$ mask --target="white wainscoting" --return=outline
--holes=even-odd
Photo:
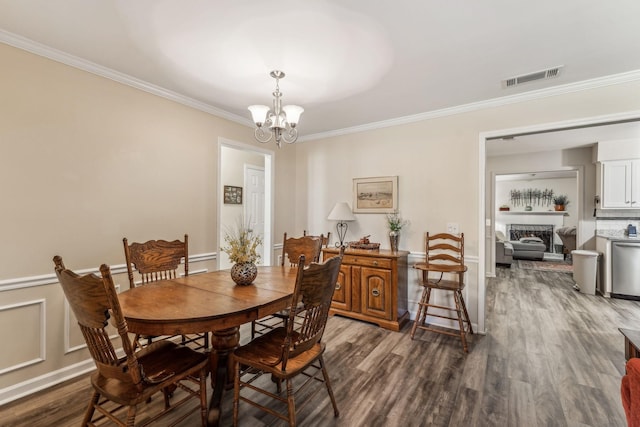
[[[18,354],[19,361],[0,355],[0,379],[2,375],[11,375],[11,377],[5,376],[5,383],[0,388],[0,406],[20,398],[84,374],[96,368],[91,357],[76,363],[71,362],[79,358],[72,354],[87,348],[73,313],[65,299],[63,307],[57,298],[63,293],[61,287],[57,286],[58,281],[55,274],[6,279],[0,281],[0,293],[12,291],[12,298],[19,300],[11,304],[0,306],[0,320],[3,325],[12,325],[11,327],[20,328],[20,332],[29,340],[38,343],[33,352],[30,349]],[[45,285],[56,285],[56,302],[48,305],[46,298],[33,299],[33,289]],[[217,253],[206,253],[189,256],[189,264],[217,260]],[[126,276],[127,269],[125,264],[110,266],[113,275],[124,274]],[[41,363],[55,364],[54,368],[42,376],[42,367],[35,371],[33,366]],[[3,329],[0,327],[0,338],[2,342],[10,342],[14,335],[10,336],[12,329],[5,329],[6,337],[2,335]],[[33,310],[33,306],[38,307],[37,314],[30,312],[26,315],[27,319],[20,319],[20,314],[16,310]],[[98,268],[76,270],[76,273],[83,275],[89,273],[100,275]],[[46,356],[46,343],[49,341],[54,346],[53,355]],[[63,325],[48,325],[46,319],[60,319]],[[20,377],[17,383],[6,385],[6,378]],[[47,313],[47,307],[59,307],[59,313]],[[195,269],[190,274],[198,274],[209,270],[206,268]],[[62,331],[62,336],[47,336],[54,333],[50,331]],[[118,332],[114,328],[111,336],[116,337]],[[24,290],[24,300],[20,301],[20,297]],[[51,294],[48,289],[40,294]],[[15,318],[20,319],[20,323],[16,324]],[[121,286],[116,284],[119,291]],[[128,288],[128,279],[125,288]],[[33,370],[34,374],[29,374]]]

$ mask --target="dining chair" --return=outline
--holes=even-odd
[[[421,299],[418,303],[418,311],[410,335],[412,341],[418,328],[433,332],[459,337],[462,342],[464,353],[468,352],[468,347],[466,337],[467,332],[473,335],[473,329],[469,317],[462,292],[465,286],[464,278],[467,268],[464,263],[464,233],[457,235],[446,233],[431,235],[428,231],[425,235],[425,243],[426,253],[425,262],[420,262],[413,266],[422,272],[422,279],[420,284],[424,287]],[[453,332],[445,328],[434,328],[426,323],[428,315],[435,317],[457,321],[459,331]],[[446,306],[432,302],[431,298],[433,289],[449,292],[453,295],[454,306]],[[429,308],[434,308],[435,311],[429,312]]]
[[[329,246],[330,240],[331,232],[327,232],[326,234],[322,234],[316,237],[320,237],[322,240],[322,247],[326,247],[325,248]],[[303,236],[307,236],[307,230],[303,230]],[[309,236],[313,236],[315,235],[311,235]]]
[[[133,242],[129,244],[128,239],[123,237],[123,243],[130,288],[161,280],[177,279],[180,262],[184,259],[184,276],[189,276],[188,245],[188,235],[184,234],[184,241],[176,240],[172,241],[158,240],[152,240],[142,243]],[[192,344],[197,349],[209,349],[209,333],[189,335],[182,335],[181,340],[183,345]],[[142,345],[139,339],[145,339],[148,345],[155,337],[146,336],[142,337],[136,336],[136,345]],[[134,269],[139,273],[140,281],[136,282],[134,276]]]
[[[131,342],[128,332],[127,323],[122,313],[118,297],[109,266],[104,264],[100,267],[101,277],[91,274],[81,276],[66,268],[60,255],[53,258],[57,277],[84,337],[88,349],[98,369],[91,376],[91,383],[94,390],[83,419],[82,426],[95,426],[94,421],[105,418],[122,427],[134,426],[138,405],[149,400],[154,393],[162,392],[164,396],[164,408],[141,425],[153,423],[159,418],[195,399],[199,402],[184,415],[200,411],[202,426],[207,425],[206,379],[210,365],[209,355],[167,340],[155,341],[139,351],[135,351],[135,344]],[[117,332],[106,329],[111,321]],[[124,356],[120,357],[120,352],[115,350],[121,346]],[[169,399],[171,392],[174,396],[172,405]],[[112,342],[119,337],[120,343]]]
[[[268,413],[288,422],[291,427],[296,425],[296,409],[295,396],[303,389],[307,398],[311,399],[316,392],[307,392],[306,388],[313,383],[324,381],[336,418],[339,413],[324,360],[325,342],[321,341],[326,325],[334,291],[344,252],[344,247],[338,256],[331,258],[322,264],[313,262],[307,266],[304,254],[299,258],[296,282],[291,307],[301,306],[299,311],[290,310],[287,324],[270,331],[235,350],[232,354],[232,362],[234,369],[233,425],[238,426],[239,402],[243,401]],[[253,401],[254,392],[267,396],[287,405],[286,414],[265,405],[263,396]],[[278,395],[266,390],[257,379],[264,374],[269,374],[278,386]],[[306,378],[303,383],[294,385],[292,379],[300,374]],[[302,325],[297,329],[294,324],[294,318],[298,315],[302,316]],[[283,380],[286,384],[286,397],[280,396],[280,385]],[[241,393],[246,388],[250,393]]]
[[[324,236],[304,236],[297,238],[288,238],[285,231],[283,239],[283,246],[281,260],[281,267],[288,263],[292,267],[296,266],[301,255],[304,255],[306,260],[306,266],[312,262],[319,262],[321,253],[322,244]],[[252,339],[259,335],[277,327],[282,324],[287,322],[289,318],[289,308],[252,322],[251,335]]]

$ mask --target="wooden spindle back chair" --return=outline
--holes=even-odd
[[[56,274],[71,308],[77,320],[92,358],[98,370],[90,377],[94,390],[84,417],[83,426],[93,425],[93,417],[97,409],[100,418],[106,417],[116,424],[125,427],[134,425],[138,405],[147,401],[154,394],[160,392],[164,393],[164,409],[150,419],[148,424],[194,398],[199,402],[188,413],[200,410],[202,426],[207,424],[206,378],[210,367],[208,355],[169,341],[157,341],[137,352],[129,337],[126,321],[121,310],[117,293],[109,267],[103,264],[100,268],[102,278],[92,274],[81,276],[65,268],[61,256],[54,256]],[[114,344],[107,329],[110,319],[115,327],[125,356],[119,358],[116,350],[119,346]],[[169,399],[169,391],[176,387],[185,391],[186,395],[172,405]],[[126,407],[126,419],[122,421],[121,407]]]
[[[234,351],[232,358],[234,366],[234,406],[233,415],[234,427],[238,422],[240,400],[289,422],[290,427],[296,425],[293,378],[300,374],[306,375],[306,381],[295,390],[304,389],[313,382],[320,381],[325,383],[336,417],[339,413],[323,358],[325,343],[321,341],[326,325],[334,291],[344,252],[343,248],[339,256],[331,258],[321,265],[315,262],[305,267],[306,261],[304,255],[300,257],[294,293],[291,306],[300,307],[299,311],[290,310],[287,326],[274,329]],[[287,413],[283,414],[245,396],[241,392],[245,388],[261,393],[287,404]],[[262,374],[270,374],[279,386],[282,380],[286,382],[286,398],[259,387],[255,380]],[[302,324],[296,328],[293,319],[297,316],[302,318]],[[247,368],[245,372],[241,372],[241,366]],[[243,376],[248,376],[248,380],[243,380]],[[311,397],[316,393],[308,393]]]
[[[179,277],[179,267],[183,259],[183,276],[189,276],[188,245],[188,235],[184,234],[184,241],[176,240],[172,241],[160,240],[152,240],[142,243],[135,242],[129,243],[127,237],[123,238],[124,251],[130,288],[161,280],[169,280]],[[188,335],[181,335],[182,344],[193,344],[195,349],[209,349],[209,333]],[[136,338],[144,338],[148,344],[157,337],[144,336]],[[137,284],[134,276],[134,269],[139,275],[141,281]],[[140,339],[136,339],[137,345],[144,345]]]
[[[281,260],[282,267],[288,262],[290,266],[297,266],[300,256],[305,256],[305,265],[309,265],[312,262],[319,262],[322,248],[323,236],[305,236],[297,238],[288,238],[285,231],[283,239],[283,246]],[[251,334],[252,339],[259,335],[264,333],[286,323],[289,318],[289,308],[252,322]]]

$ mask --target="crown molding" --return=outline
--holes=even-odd
[[[490,108],[566,94],[588,90],[606,86],[621,84],[640,80],[640,69],[628,72],[548,88],[471,103],[393,119],[370,123],[363,125],[303,136],[298,139],[299,142],[316,140],[374,130],[454,115]]]
[[[135,77],[125,74],[53,48],[4,30],[0,30],[0,42],[64,64],[129,86],[173,101],[187,106],[240,124],[249,127],[253,127],[253,123],[248,119],[228,112],[205,103],[144,81]]]
[[[330,131],[300,136],[297,142],[304,142],[374,130],[438,118],[538,99],[640,80],[640,70],[633,71],[542,89],[437,110]],[[112,80],[176,102],[187,106],[242,125],[253,128],[254,124],[250,120],[194,99],[163,88],[134,77],[83,59],[7,31],[0,30],[0,42]]]

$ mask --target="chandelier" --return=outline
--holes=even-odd
[[[278,70],[273,70],[270,74],[276,81],[276,88],[273,94],[274,98],[272,111],[267,105],[252,105],[248,107],[256,126],[255,133],[256,140],[262,143],[267,143],[274,137],[277,145],[280,149],[281,141],[283,141],[290,144],[296,142],[298,135],[297,125],[300,117],[304,110],[302,107],[295,105],[289,105],[281,106],[281,99],[282,94],[279,90],[279,80],[285,77],[285,73]],[[270,129],[265,129],[263,125],[267,125]]]

